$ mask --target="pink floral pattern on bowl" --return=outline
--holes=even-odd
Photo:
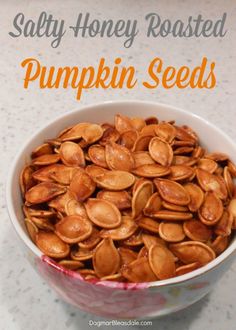
[[[54,289],[63,296],[64,300],[74,305],[87,312],[93,313],[104,316],[105,312],[107,317],[116,318],[118,317],[129,318],[141,317],[148,314],[151,314],[162,308],[166,302],[166,298],[161,294],[154,292],[151,295],[148,289],[148,283],[121,283],[108,281],[90,280],[88,281],[84,280],[80,274],[64,268],[59,265],[46,256],[41,257],[43,262],[38,260],[37,265],[39,271]]]
[[[210,285],[208,282],[200,282],[182,287],[172,287],[168,290],[165,288],[158,288],[150,286],[150,283],[122,283],[110,281],[102,281],[94,279],[89,280],[84,280],[82,276],[78,273],[64,268],[46,256],[43,256],[42,259],[38,258],[34,260],[38,271],[65,301],[79,308],[84,311],[111,318],[139,318],[156,315],[158,312],[162,312],[176,305],[176,301],[182,300],[191,301],[186,295],[186,291],[201,290]],[[205,290],[199,294],[204,296]]]

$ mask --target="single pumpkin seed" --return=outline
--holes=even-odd
[[[130,171],[134,168],[134,160],[130,150],[123,146],[112,142],[113,143],[108,143],[105,148],[105,155],[108,166],[111,170],[120,170],[129,172]]]
[[[174,165],[170,167],[170,174],[168,178],[170,180],[177,181],[184,180],[188,179],[193,176],[194,172],[194,170],[192,167],[184,165]]]
[[[56,184],[52,182],[43,182],[36,185],[31,188],[26,192],[25,197],[26,201],[31,204],[38,204],[46,202],[61,194],[63,194],[66,190],[66,188],[58,184]]]
[[[83,268],[84,266],[84,264],[82,262],[74,260],[66,259],[59,261],[59,265],[60,265],[65,268],[68,269],[72,270],[76,270],[80,268]]]
[[[87,213],[86,212],[85,207],[82,202],[76,201],[78,200],[71,198],[73,199],[68,199],[65,205],[64,211],[65,209],[65,214],[68,216],[73,215],[77,215],[82,217],[86,219],[88,219]]]
[[[131,173],[124,171],[107,171],[100,175],[97,175],[94,179],[98,186],[99,186],[108,190],[117,191],[123,190],[128,188],[134,184],[135,178]]]
[[[158,279],[162,280],[170,278],[175,276],[175,265],[172,253],[164,246],[160,244],[156,244],[151,246],[148,253],[148,258],[150,266],[152,270],[157,277]]]
[[[119,210],[123,210],[131,207],[131,198],[130,194],[126,191],[114,191],[102,190],[98,192],[97,197],[97,198],[106,200],[114,204]]]
[[[145,207],[149,199],[153,193],[153,183],[147,180],[140,185],[135,192],[132,199],[132,217],[134,218],[138,217]]]
[[[232,229],[236,229],[236,199],[234,198],[229,202],[228,209],[229,213],[231,214],[233,218]]]
[[[211,173],[214,173],[216,170],[218,166],[218,164],[213,160],[206,158],[201,158],[200,160],[199,158],[198,164],[197,162],[198,167],[202,169]]]
[[[91,145],[88,150],[88,154],[91,161],[96,165],[101,167],[108,168],[107,162],[106,161],[105,152],[105,148],[102,146],[98,144],[94,144],[96,145]]]
[[[206,242],[210,240],[212,236],[212,232],[211,228],[210,228],[200,221],[195,219],[192,219],[183,223],[183,229],[185,233],[188,238],[194,241]]]
[[[116,114],[115,117],[115,127],[117,131],[121,134],[134,128],[133,127],[133,126],[130,118],[126,116],[120,114]]]
[[[207,192],[205,196],[205,199],[203,203],[198,212],[199,217],[201,221],[205,224],[209,226],[215,225],[219,220],[221,217],[223,213],[223,205],[221,201],[214,192]]]
[[[83,130],[82,131],[81,137],[82,137],[84,141],[85,139],[86,145],[91,144],[98,141],[103,135],[103,130],[101,126],[97,124],[90,124],[86,126],[85,126]]]
[[[96,274],[99,278],[117,273],[120,267],[120,256],[111,238],[104,238],[104,240],[100,243],[99,243],[95,249],[92,260],[94,269]]]
[[[120,212],[117,207],[113,204],[105,200],[96,198],[89,198],[85,205],[88,216],[91,221],[96,225],[100,227],[109,229],[118,227],[121,223],[121,216]]]
[[[65,217],[58,222],[55,227],[55,233],[65,242],[71,244],[77,243],[86,239],[92,234],[92,226],[91,222],[86,219],[85,218],[78,215],[71,215]]]
[[[59,135],[59,139],[64,142],[65,141],[70,141],[77,140],[82,138],[82,134],[85,128],[89,126],[91,124],[87,123],[80,123],[70,128],[66,129],[62,132]]]
[[[159,226],[159,234],[162,239],[168,242],[179,242],[185,239],[185,235],[182,224],[169,222],[161,222]]]
[[[180,276],[193,271],[199,268],[202,265],[198,262],[193,262],[193,263],[186,265],[181,266],[176,268],[176,276]]]
[[[37,246],[46,256],[54,258],[59,259],[67,257],[70,251],[70,249],[69,245],[62,241],[57,235],[52,232],[39,231],[36,236],[36,244]]]
[[[136,140],[133,146],[132,150],[133,152],[142,151],[147,151],[148,149],[149,144],[151,140],[154,137],[151,135],[140,135]]]
[[[183,242],[174,244],[170,244],[169,247],[172,253],[178,257],[184,264],[188,264],[196,262],[199,262],[202,266],[208,263],[214,259],[215,259],[215,253],[212,248],[211,248],[207,245],[201,242],[195,241],[185,241],[187,242]]]
[[[188,183],[184,185],[185,190],[187,190],[189,194],[190,198],[190,202],[188,205],[189,210],[192,212],[196,212],[201,206],[204,200],[204,194],[200,187],[197,185],[193,183]]]
[[[95,192],[96,185],[92,178],[85,172],[79,172],[75,174],[72,179],[69,187],[70,191],[75,195],[77,200],[81,202],[84,201],[93,194],[94,190]]]
[[[84,167],[85,165],[85,160],[83,151],[81,147],[76,143],[69,141],[62,143],[59,150],[60,157],[62,161],[66,166],[77,167]]]
[[[137,131],[138,130],[130,130],[121,134],[120,139],[120,144],[130,150],[132,150],[137,139],[138,139],[139,135]]]
[[[148,165],[143,165],[138,167],[131,172],[139,176],[150,178],[162,177],[167,175],[170,173],[170,169],[167,167],[162,166],[157,164],[146,164]]]
[[[183,186],[176,182],[166,179],[154,179],[154,182],[162,198],[166,201],[173,204],[180,205],[188,205],[190,202],[190,197],[187,191]]]
[[[207,191],[211,191],[215,192],[218,197],[224,200],[226,199],[228,194],[227,191],[226,186],[223,179],[222,181],[219,176],[209,173],[209,172],[199,168],[197,168],[196,171],[196,176],[199,184],[204,191],[209,192]]]
[[[101,230],[100,235],[100,237],[104,238],[109,237],[113,240],[123,240],[128,238],[132,235],[133,235],[136,230],[137,230],[138,226],[132,218],[127,216],[123,216],[121,222],[121,223],[117,228],[109,229],[105,229]]]
[[[166,122],[161,122],[163,123],[159,123],[155,128],[155,132],[158,137],[163,140],[169,143],[171,143],[174,139],[176,135],[176,130],[174,126]]]
[[[153,137],[155,138],[152,138],[149,144],[149,152],[152,158],[158,163],[163,166],[170,166],[172,162],[173,158],[173,151],[171,147],[167,142],[163,141],[157,137]]]

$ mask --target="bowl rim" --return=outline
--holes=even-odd
[[[171,111],[178,112],[196,119],[198,122],[208,126],[220,135],[236,150],[236,145],[230,137],[219,128],[207,120],[196,114],[165,103],[141,100],[134,100],[130,99],[125,101],[115,100],[109,100],[102,102],[91,103],[84,106],[79,106],[79,108],[59,115],[55,117],[37,130],[33,135],[24,142],[14,158],[8,172],[6,183],[6,203],[9,217],[14,228],[17,234],[27,247],[38,257],[43,260],[44,255],[30,239],[21,227],[18,220],[13,207],[14,202],[12,198],[11,191],[12,183],[17,163],[22,156],[22,154],[25,149],[37,136],[43,130],[69,116],[92,108],[107,107],[115,105],[123,106],[132,104],[143,105],[166,108]],[[189,281],[211,271],[231,256],[236,253],[236,238],[225,251],[214,259],[214,260],[198,269],[186,274],[168,279],[142,283],[126,283],[125,288],[122,282],[101,281],[89,282],[93,284],[98,284],[100,283],[109,287],[125,289],[133,289],[135,285],[142,287],[160,287],[178,284]],[[54,263],[48,263],[57,270],[62,271],[61,267],[56,267]],[[63,272],[71,277],[71,272]],[[77,279],[81,279],[80,275]]]

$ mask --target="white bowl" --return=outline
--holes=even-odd
[[[230,138],[218,128],[196,115],[171,106],[156,103],[136,101],[115,102],[117,101],[91,105],[63,115],[56,119],[40,130],[22,147],[12,164],[7,183],[7,206],[12,223],[22,242],[25,249],[26,255],[35,268],[66,301],[84,310],[104,317],[121,318],[133,318],[154,317],[167,314],[184,308],[200,299],[208,293],[231,264],[236,250],[236,238],[232,241],[229,247],[219,256],[207,265],[188,274],[166,280],[147,283],[131,284],[108,282],[107,281],[90,283],[83,280],[79,274],[64,269],[60,267],[47,257],[43,256],[41,251],[32,243],[27,234],[24,224],[24,217],[22,211],[22,201],[19,186],[19,179],[20,171],[30,159],[31,151],[45,140],[55,137],[61,130],[78,122],[88,121],[96,123],[107,122],[112,122],[116,113],[124,114],[131,117],[138,116],[143,117],[156,116],[162,120],[176,120],[176,124],[186,124],[193,128],[199,136],[201,144],[210,151],[219,151],[229,154],[232,160],[236,163],[236,146]]]

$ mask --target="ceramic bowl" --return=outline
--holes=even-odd
[[[95,281],[91,283],[83,280],[79,274],[62,268],[48,258],[32,243],[27,234],[24,224],[24,217],[22,211],[22,201],[19,186],[19,177],[21,169],[30,158],[31,151],[45,140],[56,136],[61,130],[78,122],[88,121],[98,123],[113,121],[115,113],[119,113],[133,117],[138,116],[143,117],[156,116],[160,119],[167,120],[176,120],[176,124],[186,124],[193,128],[199,135],[201,143],[210,151],[222,151],[230,155],[233,161],[236,162],[236,145],[220,130],[205,120],[193,114],[171,106],[155,103],[136,101],[126,101],[122,102],[109,102],[88,106],[65,114],[56,119],[39,131],[23,146],[13,162],[9,175],[7,185],[7,206],[12,223],[24,248],[26,258],[30,261],[34,268],[59,294],[63,299],[84,311],[108,318],[116,319],[121,318],[139,318],[156,317],[180,310],[199,300],[209,292],[230,266],[234,258],[236,249],[236,237],[222,254],[205,266],[190,273],[170,279],[146,283],[122,283],[103,281]]]

